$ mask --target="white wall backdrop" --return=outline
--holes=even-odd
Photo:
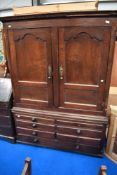
[[[26,6],[31,6],[32,4],[32,0],[0,0],[0,11],[1,9],[12,8],[13,6],[17,7]]]
[[[12,9],[14,7],[31,6],[32,6],[32,0],[0,0],[0,16],[9,16],[13,15],[13,14],[12,10],[9,9]]]

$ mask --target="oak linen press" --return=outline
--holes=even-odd
[[[117,27],[117,12],[72,12],[53,14],[34,15],[9,17],[1,18],[4,25],[4,33],[5,51],[8,62],[12,80],[13,88],[14,102],[12,110],[16,127],[16,138],[17,142],[43,146],[91,154],[94,155],[101,155],[103,151],[103,147],[106,139],[105,133],[108,120],[106,113],[107,111],[107,103],[110,81],[112,65],[114,45],[115,44]]]

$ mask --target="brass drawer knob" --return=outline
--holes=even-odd
[[[77,145],[76,148],[78,151],[80,149],[80,145]]]
[[[38,138],[34,138],[33,141],[34,143],[38,143],[39,142]]]
[[[33,131],[32,134],[33,136],[37,136],[37,132],[35,131]]]
[[[81,131],[78,127],[77,132],[79,135],[81,132]]]
[[[34,116],[32,119],[32,122],[36,122],[37,120]]]
[[[32,126],[33,128],[37,127],[36,123],[33,123]]]

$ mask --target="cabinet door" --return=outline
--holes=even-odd
[[[11,55],[10,61],[11,63],[11,71],[13,80],[15,99],[16,102],[32,104],[36,105],[37,104],[43,106],[51,106],[53,102],[52,85],[51,73],[52,69],[51,68],[52,64],[51,45],[51,29],[49,28],[40,28],[36,29],[29,29],[9,30],[10,53]]]
[[[104,91],[106,79],[106,75],[108,58],[109,50],[110,32],[110,28],[100,27],[69,27],[65,28],[60,28],[59,31],[59,68],[60,90],[60,107],[78,109],[98,110],[102,110],[104,99]]]

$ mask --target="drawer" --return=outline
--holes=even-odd
[[[55,133],[53,132],[42,131],[34,129],[26,129],[17,127],[16,129],[17,135],[20,135],[25,133],[26,135],[40,137],[44,138],[53,139],[55,138]]]
[[[65,142],[63,141],[73,142],[78,144],[82,144],[92,146],[100,147],[101,145],[101,139],[98,139],[86,137],[81,137],[69,135],[62,134],[56,133],[56,138],[59,140]]]
[[[102,124],[91,123],[82,121],[75,122],[73,121],[58,120],[57,119],[56,124],[62,126],[74,127],[78,127],[90,129],[99,130],[104,130],[104,125]]]
[[[10,120],[11,120],[9,116],[1,116],[0,114],[0,125],[10,125],[11,124]]]
[[[97,154],[95,155],[99,154],[103,154],[101,152],[102,149],[98,147],[89,146],[85,145],[78,144],[76,145],[75,146],[74,150],[78,152],[80,152],[90,154]]]
[[[14,116],[16,121],[18,119],[19,120],[30,121],[28,122],[42,123],[47,125],[50,124],[51,125],[55,123],[55,120],[50,118],[45,118],[44,116],[40,115],[37,116],[39,117],[35,116],[21,115],[15,114]]]
[[[30,144],[43,146],[55,148],[66,150],[69,150],[77,152],[81,152],[89,154],[101,154],[101,148],[91,146],[83,145],[75,143],[66,142],[64,141],[65,142],[62,141],[50,139],[49,140],[47,139],[35,137],[24,135],[18,135],[17,138],[17,142],[19,142],[30,143]]]
[[[60,126],[56,126],[56,132],[62,134],[72,135],[77,136],[81,136],[93,138],[102,138],[103,136],[103,132],[101,131],[92,130],[88,129],[80,128],[74,128],[76,127],[73,128]]]
[[[0,135],[13,136],[13,131],[11,127],[9,126],[0,126]]]
[[[55,126],[53,125],[48,125],[40,123],[30,122],[18,120],[15,121],[16,127],[26,128],[30,129],[34,129],[38,130],[47,131],[54,132],[55,130]]]

